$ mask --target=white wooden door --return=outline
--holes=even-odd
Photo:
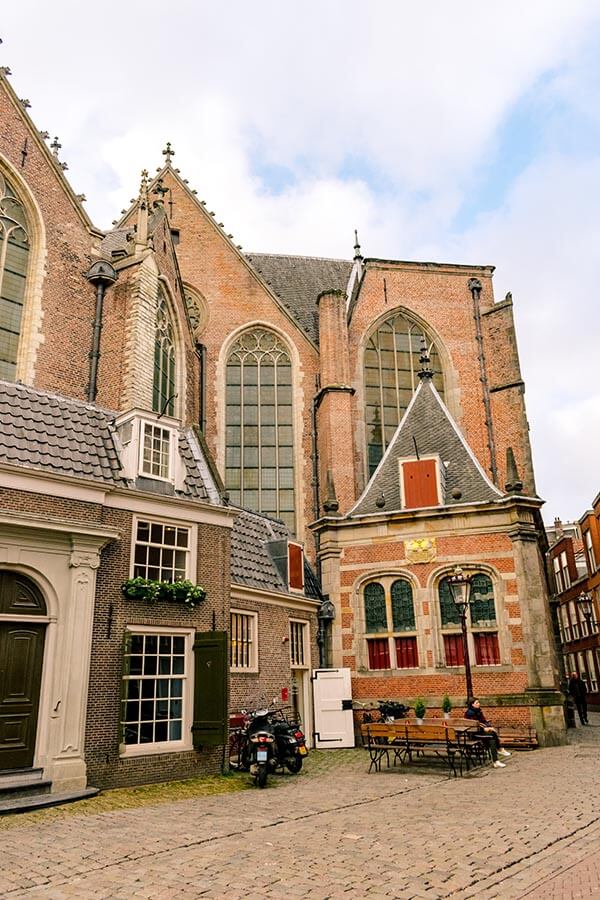
[[[313,670],[313,687],[316,748],[340,748],[355,747],[352,706],[350,669],[343,668]]]

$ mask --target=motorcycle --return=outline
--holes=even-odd
[[[235,717],[236,730],[232,734],[230,746],[230,767],[249,770],[259,787],[264,787],[269,773],[285,767],[290,773],[295,774],[301,770],[304,758],[308,753],[305,737],[298,723],[289,718],[282,709],[277,710],[267,708]]]

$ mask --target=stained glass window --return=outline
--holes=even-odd
[[[366,632],[370,633],[388,630],[385,592],[383,586],[378,583],[374,582],[366,585],[364,591],[365,615],[365,624]]]
[[[391,587],[392,614],[393,626],[393,631],[407,631],[414,630],[415,626],[415,620],[412,591],[412,587],[408,581],[402,579],[394,582]]]
[[[0,378],[13,381],[16,377],[16,366],[22,318],[29,253],[29,241],[26,216],[23,206],[9,182],[0,174]]]
[[[434,385],[443,397],[443,377],[438,353],[430,338],[424,333],[422,328],[400,313],[396,313],[382,323],[371,335],[365,348],[364,365],[368,461],[370,475],[374,472],[406,409],[419,383],[418,372],[420,368],[421,340],[425,338],[429,350]]]
[[[476,574],[471,581],[470,607],[471,611],[471,621],[473,624],[485,622],[495,623],[496,618],[494,598],[492,581],[486,574]]]
[[[172,325],[164,296],[160,295],[157,309],[155,345],[153,394],[153,411],[172,416],[175,411],[175,345]]]
[[[439,588],[439,596],[441,620],[442,626],[451,625],[460,625],[460,613],[453,599],[453,594],[447,579],[443,579],[440,583]]]
[[[232,502],[239,505],[282,519],[291,531],[295,532],[294,449],[292,390],[292,368],[288,350],[274,333],[262,328],[255,328],[243,333],[234,344],[228,357],[226,376],[226,443],[225,482]]]

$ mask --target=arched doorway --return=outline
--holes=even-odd
[[[35,617],[46,618],[46,604],[40,591],[32,581],[22,574],[9,571],[0,571],[0,770],[27,768],[33,766],[36,737],[46,624],[41,621],[37,622]]]

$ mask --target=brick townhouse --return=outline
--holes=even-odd
[[[491,267],[365,258],[357,239],[348,260],[244,252],[182,176],[167,145],[163,167],[151,178],[143,172],[138,197],[109,234],[94,227],[64,174],[57,139],[48,147],[2,72],[0,76],[0,177],[2,217],[0,355],[8,418],[32,417],[53,402],[58,423],[68,419],[72,446],[56,451],[48,430],[24,448],[22,432],[13,436],[16,458],[2,460],[5,534],[1,572],[21,580],[38,603],[45,639],[38,724],[33,740],[33,765],[44,770],[49,753],[73,760],[73,781],[55,764],[55,783],[116,784],[217,768],[223,743],[206,741],[224,725],[215,709],[193,709],[202,693],[201,654],[220,653],[228,640],[230,705],[237,708],[260,696],[287,697],[310,723],[310,671],[320,658],[316,642],[319,586],[301,558],[304,547],[336,614],[320,644],[328,665],[350,668],[357,698],[387,696],[411,702],[421,694],[432,709],[447,692],[458,706],[465,701],[463,653],[449,599],[447,579],[458,564],[472,581],[467,648],[472,657],[474,689],[503,716],[535,723],[542,741],[561,741],[563,726],[540,546],[541,527],[510,296],[494,301]],[[137,573],[169,581],[184,575],[207,591],[194,609],[163,599],[152,606],[123,596],[119,585]],[[162,697],[156,675],[152,710],[142,692],[146,659],[149,670],[164,664],[179,691],[178,666],[194,681],[179,747],[163,746],[164,717],[186,707],[179,696]],[[52,605],[39,559],[58,534],[62,543],[62,612]],[[52,634],[59,629],[84,668],[78,696],[67,690],[69,667]],[[86,615],[77,616],[65,592],[85,559]],[[80,728],[78,743],[64,737],[67,708]],[[3,602],[2,629],[16,620],[9,589]],[[29,555],[19,546],[24,526],[37,535]],[[416,478],[420,486],[409,502],[404,478]],[[435,428],[423,408],[435,412]]]

